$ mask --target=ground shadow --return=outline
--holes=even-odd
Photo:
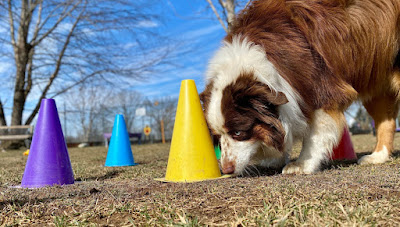
[[[238,177],[247,178],[253,177],[268,176],[272,176],[281,174],[283,168],[270,168],[258,166],[253,166],[248,168],[247,168],[245,172],[241,175]],[[363,152],[361,153],[357,153],[357,159],[351,160],[336,160],[327,162],[322,165],[321,170],[324,171],[324,170],[337,169],[343,167],[349,167],[349,166],[357,164],[357,162],[362,156],[371,154],[371,152]],[[396,158],[400,158],[400,150],[396,150],[392,153],[392,157]],[[294,161],[296,160],[292,160],[290,161]]]
[[[53,200],[62,198],[62,196],[58,196],[60,197],[52,197],[40,199],[32,199],[27,197],[19,199],[14,199],[2,201],[0,203],[0,210],[9,205],[14,205],[20,207],[21,207],[28,203],[32,204],[43,203],[49,202]]]
[[[399,158],[400,156],[400,150],[396,150],[392,153],[392,157]]]
[[[358,158],[354,160],[340,160],[330,161],[326,163],[323,164],[321,168],[321,171],[333,169],[337,169],[343,167],[348,167],[352,165],[356,165],[357,163]]]
[[[259,166],[250,166],[252,167],[248,167],[244,173],[237,177],[248,178],[255,177],[268,176],[272,176],[276,175],[281,174],[282,170],[282,168],[270,168]]]
[[[356,153],[357,159],[353,160],[340,160],[330,161],[329,163],[325,163],[322,168],[322,170],[336,169],[339,167],[349,167],[349,166],[357,164],[357,161],[363,156],[371,154],[372,150],[371,152],[364,152]],[[400,156],[400,150],[396,150],[392,153],[392,157],[395,158],[399,158]]]
[[[105,174],[102,176],[94,176],[86,178],[76,178],[75,181],[102,181],[107,179],[111,179],[116,177],[123,171],[121,170],[113,170],[109,171]]]
[[[13,207],[19,207],[19,209],[27,204],[33,205],[49,203],[53,201],[68,198],[76,198],[74,197],[86,198],[101,191],[91,186],[84,186],[79,188],[79,189],[72,187],[71,188],[72,184],[68,185],[57,185],[39,188],[15,188],[15,192],[10,192],[10,199],[0,201],[0,210],[10,205]],[[52,188],[62,188],[62,192],[58,191],[53,191]],[[21,194],[20,190],[25,190],[23,191],[27,193]],[[15,195],[18,195],[17,199]]]
[[[356,153],[358,159],[365,155],[368,155],[372,153],[372,151],[370,152],[366,152]],[[392,153],[392,157],[396,157],[394,158],[400,157],[400,150],[394,150]]]

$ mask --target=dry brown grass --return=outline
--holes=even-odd
[[[10,186],[20,184],[26,160],[21,151],[10,151],[0,154],[0,226],[25,225],[42,226],[46,224],[60,226],[132,226],[136,225],[161,226],[169,225],[188,226],[210,225],[229,226],[235,225],[288,226],[361,226],[365,225],[400,226],[400,152],[396,152],[392,161],[385,164],[372,166],[359,166],[352,162],[337,162],[326,165],[324,171],[311,175],[282,175],[276,170],[259,170],[258,176],[250,176],[186,184],[176,183],[161,183],[152,179],[164,176],[168,157],[169,145],[156,144],[150,145],[133,146],[134,158],[140,165],[132,167],[121,167],[113,168],[103,167],[106,155],[106,148],[98,147],[69,149],[70,156],[76,180],[80,182],[67,186],[58,186],[32,190],[11,188]],[[352,138],[359,156],[373,149],[375,139],[370,135],[359,135]],[[400,135],[396,135],[395,146],[400,148]]]

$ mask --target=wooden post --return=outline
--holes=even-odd
[[[161,129],[162,143],[165,144],[165,140],[164,127],[164,122],[165,121],[161,120]]]

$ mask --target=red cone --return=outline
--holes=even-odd
[[[354,150],[350,136],[349,132],[347,128],[345,128],[340,142],[338,146],[333,149],[331,160],[350,160],[357,159],[357,157],[354,151]]]

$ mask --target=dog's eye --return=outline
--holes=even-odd
[[[234,140],[241,141],[246,140],[250,138],[250,134],[246,131],[240,130],[236,130],[238,131],[234,131],[230,132],[230,134]]]

